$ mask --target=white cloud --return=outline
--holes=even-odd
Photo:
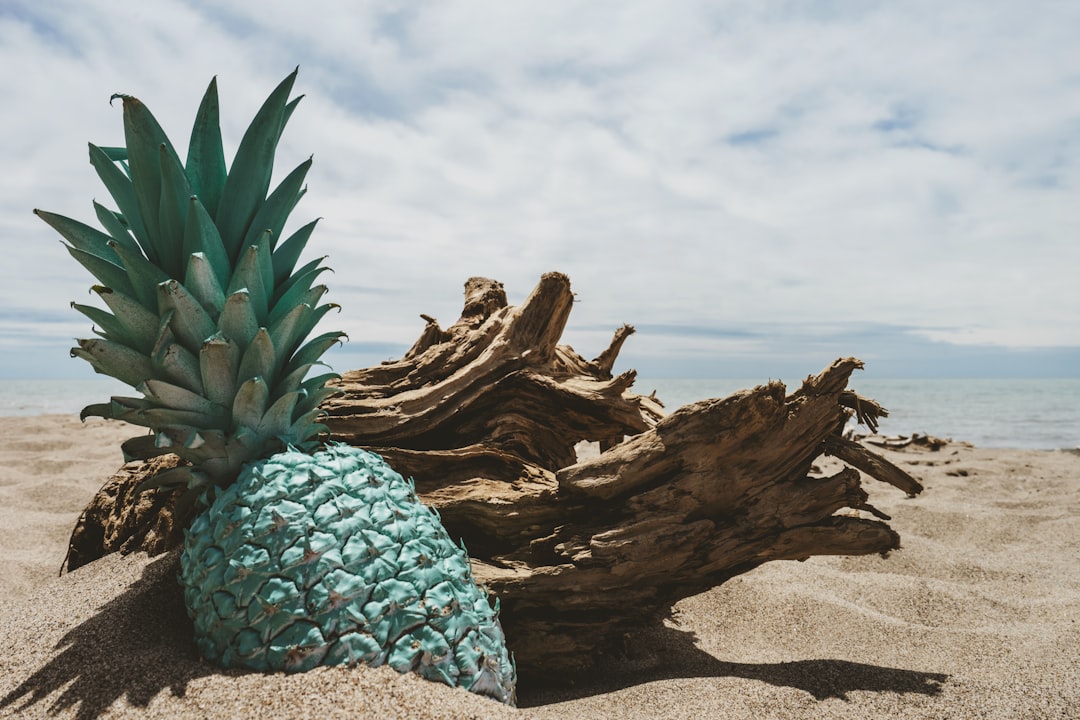
[[[520,301],[544,270],[568,272],[579,295],[570,336],[591,339],[589,328],[629,323],[724,328],[784,328],[793,342],[818,323],[885,326],[946,342],[1014,346],[1080,346],[1077,234],[1080,229],[1080,50],[1068,31],[1080,22],[1080,9],[1056,2],[1005,2],[806,4],[559,2],[523,5],[498,2],[364,3],[343,11],[338,3],[157,2],[153,4],[23,2],[0,9],[0,63],[20,70],[0,77],[4,98],[0,230],[11,261],[0,267],[0,300],[5,308],[58,307],[84,295],[88,280],[29,209],[40,206],[90,221],[90,197],[106,198],[85,159],[85,141],[120,143],[120,113],[105,101],[116,90],[143,98],[181,147],[206,81],[218,74],[228,154],[261,100],[295,63],[302,66],[296,91],[307,95],[285,136],[281,174],[314,152],[309,194],[295,213],[297,221],[322,216],[313,251],[331,255],[333,299],[345,308],[335,319],[356,339],[408,345],[419,331],[421,311],[451,323],[459,309],[461,285],[470,274],[497,276]],[[744,352],[752,341],[640,336],[630,342],[656,352]]]

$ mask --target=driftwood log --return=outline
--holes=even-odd
[[[635,372],[611,374],[618,352],[634,328],[620,327],[607,349],[591,361],[559,342],[574,301],[566,276],[550,272],[520,306],[509,306],[500,283],[476,277],[468,281],[463,316],[445,331],[429,316],[421,337],[402,359],[343,375],[340,394],[325,404],[333,439],[378,451],[402,474],[414,476],[421,498],[438,509],[449,532],[465,541],[478,579],[500,598],[503,624],[523,677],[549,678],[589,667],[599,654],[621,647],[627,637],[664,617],[678,600],[720,584],[767,561],[825,555],[887,554],[901,541],[867,499],[859,470],[913,495],[923,490],[915,480],[859,443],[843,438],[843,428],[853,414],[873,430],[884,409],[846,388],[859,360],[841,358],[790,395],[779,381],[687,406],[667,416],[657,398],[631,393]],[[169,519],[170,498],[136,501],[121,490],[161,469],[150,465],[125,469],[104,486],[76,526],[67,562],[69,570],[113,550],[161,552],[178,544],[183,519]],[[814,460],[831,454],[850,466],[826,477],[815,471]],[[583,442],[597,443],[601,451],[577,457]]]

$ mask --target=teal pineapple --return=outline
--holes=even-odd
[[[72,354],[136,389],[142,397],[119,397],[85,408],[82,414],[126,421],[150,430],[122,444],[126,459],[146,459],[173,452],[187,463],[157,476],[147,485],[185,487],[180,506],[194,513],[182,551],[180,580],[200,653],[224,666],[300,672],[321,664],[386,665],[513,704],[516,678],[495,608],[474,580],[465,550],[449,538],[436,513],[419,502],[413,486],[373,453],[335,443],[323,444],[320,404],[331,394],[335,374],[310,372],[344,333],[310,334],[334,304],[323,303],[322,258],[299,264],[315,221],[279,241],[288,217],[302,196],[310,158],[270,189],[274,155],[283,129],[300,99],[290,100],[295,70],[268,96],[244,135],[227,171],[219,126],[216,80],[211,82],[197,113],[184,164],[148,108],[131,96],[113,96],[123,100],[125,147],[90,147],[90,160],[118,208],[93,205],[104,232],[58,214],[34,211],[68,240],[67,250],[100,282],[92,288],[107,308],[72,303],[95,324],[96,338],[79,340]]]

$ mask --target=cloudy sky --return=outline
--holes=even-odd
[[[339,371],[398,356],[420,334],[423,312],[448,325],[457,318],[465,278],[478,274],[503,280],[512,303],[524,299],[542,273],[555,269],[569,274],[578,298],[565,339],[588,357],[601,352],[618,324],[636,325],[618,368],[636,367],[643,375],[798,379],[844,354],[865,359],[869,376],[1080,376],[1080,2],[1050,0],[772,1],[319,2],[4,0],[0,4],[0,184],[0,377],[89,377],[90,367],[66,355],[72,338],[88,336],[90,324],[67,304],[86,301],[90,278],[31,210],[38,207],[93,222],[91,200],[110,201],[87,161],[86,144],[122,145],[121,109],[107,101],[114,91],[136,95],[152,109],[183,155],[195,109],[211,76],[218,76],[227,158],[261,101],[294,66],[301,66],[295,91],[306,95],[282,140],[279,177],[313,153],[308,194],[294,213],[294,225],[323,217],[310,248],[335,268],[330,298],[344,309],[332,318],[352,339],[332,360]]]

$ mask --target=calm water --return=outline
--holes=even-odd
[[[880,431],[889,434],[926,433],[970,442],[982,447],[1059,449],[1080,447],[1080,379],[1042,380],[943,379],[939,380],[860,380],[856,375],[850,386],[862,395],[874,399],[889,409],[890,415],[881,422]],[[0,380],[0,415],[14,416],[53,413],[78,413],[84,405],[102,401],[113,394],[134,394],[118,382],[104,377],[85,380]],[[645,395],[654,389],[669,411],[687,403],[712,397],[723,397],[735,391],[761,384],[761,379],[678,380],[639,378],[634,390]],[[789,382],[789,392],[797,383]]]

